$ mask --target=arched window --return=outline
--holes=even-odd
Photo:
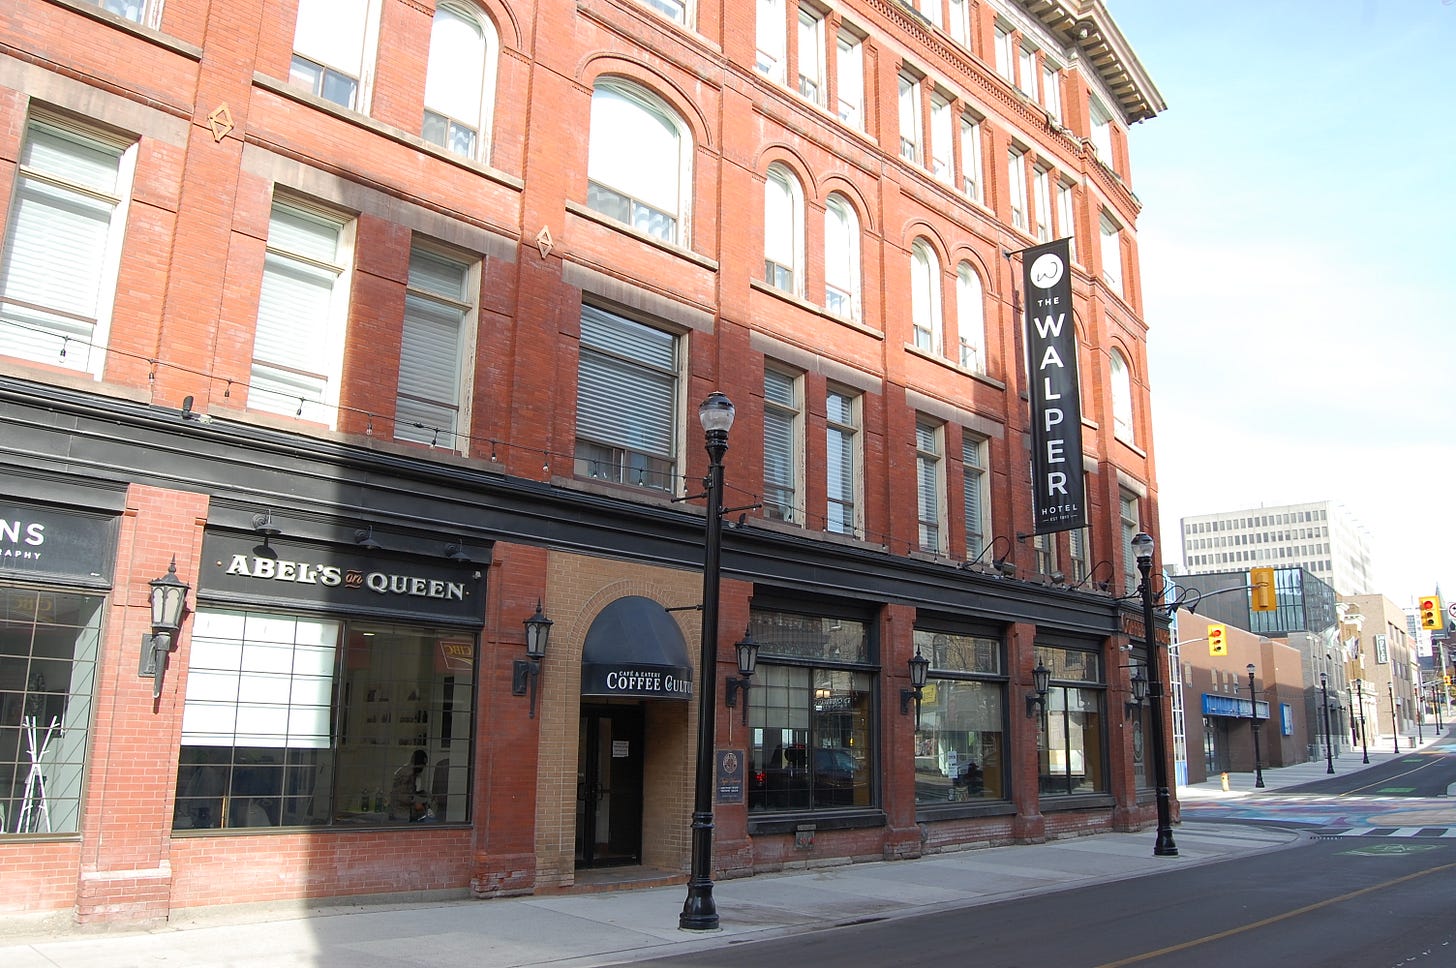
[[[923,240],[916,240],[911,247],[911,274],[913,345],[917,348],[932,353],[940,353],[942,344],[940,270],[938,260],[930,246]]]
[[[803,234],[803,193],[797,178],[783,165],[776,163],[769,166],[765,184],[764,207],[764,241],[765,281],[773,287],[786,292],[798,294],[802,292]]]
[[[686,244],[687,199],[691,182],[691,139],[681,119],[658,98],[635,85],[618,79],[601,79],[593,90],[588,168],[588,208],[672,244]]]
[[[962,261],[957,267],[957,322],[959,338],[959,363],[963,367],[977,373],[985,373],[985,329],[983,284],[969,262]]]
[[[443,2],[437,7],[433,20],[424,99],[425,106],[422,135],[426,140],[467,158],[483,158],[488,138],[490,108],[493,98],[496,39],[491,23],[463,4]]]
[[[825,239],[825,308],[831,313],[844,319],[857,320],[860,314],[861,291],[860,230],[856,212],[843,195],[835,193],[829,195],[826,204]]]
[[[1119,350],[1113,348],[1110,359],[1114,433],[1117,438],[1130,443],[1134,441],[1132,395],[1129,368],[1125,359]]]

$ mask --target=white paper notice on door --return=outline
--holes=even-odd
[[[612,740],[612,758],[625,758],[629,756],[629,741],[625,740]]]

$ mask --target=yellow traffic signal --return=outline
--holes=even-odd
[[[1439,630],[1443,628],[1443,622],[1440,599],[1436,596],[1426,596],[1419,599],[1420,624],[1422,629],[1431,630]]]
[[[1222,624],[1209,624],[1207,631],[1207,639],[1211,656],[1222,656],[1227,655],[1226,626]]]
[[[1251,610],[1259,612],[1276,610],[1276,599],[1274,575],[1274,569],[1269,566],[1250,569],[1251,601]]]

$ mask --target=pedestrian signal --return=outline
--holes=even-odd
[[[1251,601],[1251,610],[1259,612],[1276,610],[1276,599],[1274,575],[1274,570],[1271,566],[1250,569]]]
[[[1210,655],[1215,656],[1222,656],[1227,655],[1226,626],[1222,624],[1210,624],[1207,630],[1207,637]]]
[[[1422,629],[1431,630],[1439,630],[1443,628],[1440,599],[1436,596],[1427,596],[1419,599],[1418,609],[1420,614],[1420,625]]]

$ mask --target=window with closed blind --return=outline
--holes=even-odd
[[[578,476],[676,493],[681,337],[592,306],[583,305],[578,379],[575,472]]]
[[[338,390],[348,299],[348,224],[341,218],[288,201],[276,200],[271,215],[255,336],[248,405],[252,409],[300,417],[334,427],[337,417]]]
[[[987,456],[988,442],[984,439],[965,433],[962,442],[963,488],[966,552],[967,560],[975,560],[981,553],[990,533],[989,501],[987,494]]]
[[[131,147],[101,133],[37,113],[26,125],[0,269],[0,353],[90,373],[99,378],[103,372],[135,151]]]
[[[943,465],[941,460],[943,452],[943,426],[922,417],[916,425],[917,488],[920,550],[937,554],[944,554],[944,538]]]
[[[796,375],[773,368],[765,368],[764,450],[764,512],[766,517],[793,523],[800,523],[802,442],[801,380]]]
[[[402,336],[395,428],[395,438],[462,450],[469,437],[464,405],[464,363],[470,356],[466,347],[473,329],[468,323],[476,316],[472,266],[417,246],[411,252]]]
[[[861,533],[860,470],[862,466],[860,427],[861,395],[847,389],[830,386],[826,394],[826,496],[825,529],[831,532],[857,536]]]

